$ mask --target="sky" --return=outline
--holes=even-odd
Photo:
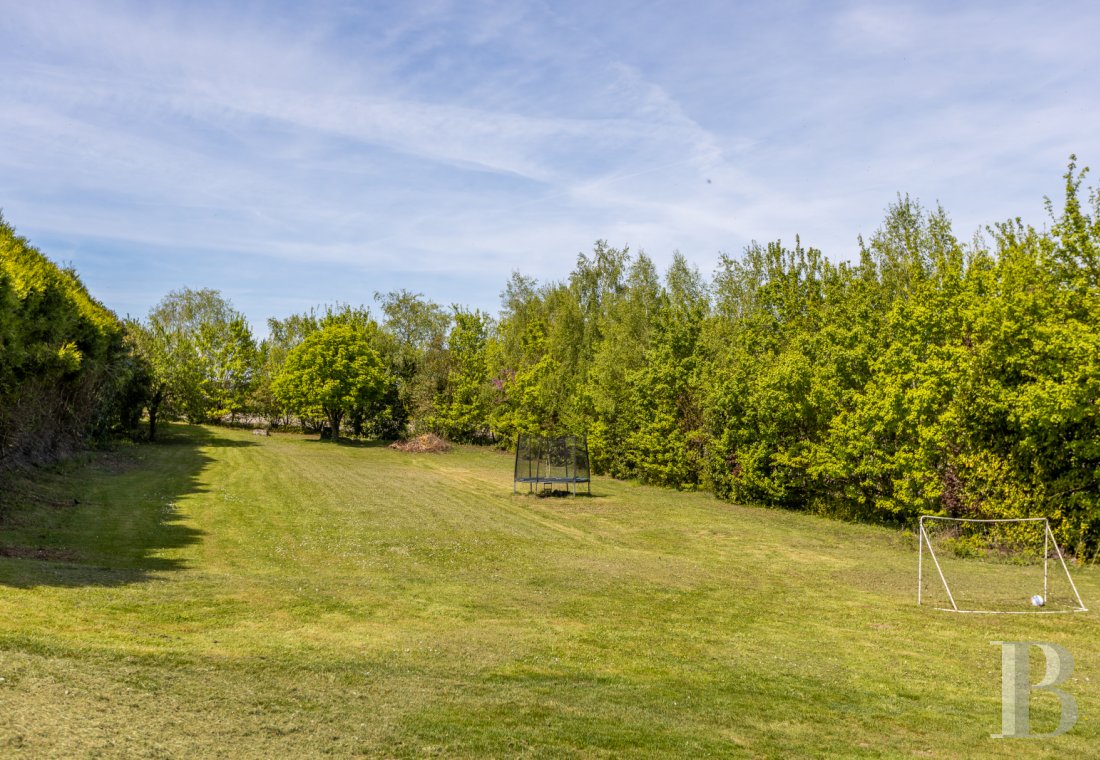
[[[984,225],[1019,216],[1039,228],[1047,222],[1043,197],[1060,198],[1068,156],[1100,165],[1100,6],[1090,2],[678,2],[353,2],[128,2],[0,0],[0,208],[7,222],[53,260],[75,267],[93,294],[120,315],[142,316],[169,291],[183,287],[220,289],[263,335],[265,321],[327,303],[373,304],[374,293],[404,288],[441,303],[498,311],[500,292],[514,269],[543,281],[566,279],[577,257],[602,239],[667,264],[677,249],[709,275],[722,253],[737,255],[752,241],[800,240],[836,261],[858,257],[858,236],[872,234],[899,193],[945,207],[960,238],[967,241]]]

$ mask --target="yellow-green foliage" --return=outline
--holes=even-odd
[[[119,399],[134,376],[134,365],[125,344],[123,327],[115,315],[90,296],[74,272],[55,265],[0,219],[0,460],[41,461],[93,434],[104,432],[121,412]]]
[[[328,419],[334,439],[339,437],[341,421],[356,410],[367,406],[383,392],[385,373],[381,360],[361,330],[350,324],[331,323],[307,337],[289,353],[282,371],[273,384],[274,394],[286,407],[303,416],[323,416]]]
[[[906,196],[890,207],[881,228],[860,246],[858,263],[833,264],[813,247],[753,244],[739,257],[723,256],[709,284],[677,257],[662,282],[648,259],[598,243],[592,255],[581,255],[568,282],[539,285],[516,274],[504,292],[505,310],[485,349],[489,405],[484,423],[502,438],[538,429],[588,433],[595,470],[678,488],[708,487],[728,499],[883,521],[909,522],[922,513],[999,517],[1044,515],[1054,519],[1058,536],[1081,558],[1100,552],[1100,195],[1081,196],[1082,176],[1071,159],[1062,211],[1050,207],[1051,229],[1043,232],[1016,222],[992,226],[983,242],[960,244],[943,209],[928,211]]]

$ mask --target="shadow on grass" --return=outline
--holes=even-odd
[[[368,440],[340,438],[336,442],[328,439],[309,438],[304,440],[304,443],[311,444],[322,444],[326,446],[353,448],[383,448],[388,446],[392,441],[373,439]]]
[[[0,585],[18,588],[42,586],[113,586],[142,582],[152,574],[184,569],[187,561],[173,556],[161,556],[167,550],[180,549],[200,542],[205,532],[186,524],[176,503],[180,498],[205,491],[198,476],[211,460],[204,449],[208,447],[249,447],[258,443],[222,438],[202,428],[182,425],[165,425],[157,442],[93,453],[84,461],[41,470],[17,483],[4,497],[0,520]]]
[[[166,428],[158,427],[158,438],[153,444],[144,444],[156,447],[169,447],[178,446],[195,448],[199,447],[220,448],[245,448],[259,446],[260,442],[253,440],[240,440],[216,436],[204,427],[178,423]]]
[[[586,499],[600,499],[607,498],[606,494],[592,493],[584,491],[578,491],[575,495],[572,491],[555,489],[554,490],[534,491],[529,492],[520,490],[513,495],[531,497],[538,499],[562,499],[566,498],[571,499],[577,498]]]

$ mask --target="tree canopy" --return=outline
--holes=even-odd
[[[162,409],[174,417],[183,417],[195,423],[235,416],[246,411],[257,372],[258,357],[256,345],[246,318],[216,290],[183,288],[168,294],[151,310],[144,324],[133,324],[139,350],[152,369],[152,391],[149,409],[151,438],[155,436],[157,416]]]
[[[338,437],[342,418],[372,403],[384,391],[386,376],[382,361],[361,331],[349,324],[332,323],[309,335],[287,355],[285,364],[273,385],[275,396],[296,414],[322,416],[327,418],[334,440]]]

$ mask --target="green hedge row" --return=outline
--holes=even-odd
[[[133,426],[142,409],[145,374],[141,363],[134,358],[124,328],[115,315],[90,296],[74,271],[56,266],[0,219],[0,467],[48,462],[94,437],[104,436],[116,428]]]
[[[730,500],[822,512],[854,519],[906,523],[923,513],[986,517],[1047,515],[1055,520],[1061,538],[1078,556],[1096,559],[1100,550],[1100,199],[1095,191],[1082,202],[1081,173],[1070,163],[1064,206],[1041,231],[1013,221],[991,227],[969,244],[958,241],[942,208],[929,212],[901,197],[852,263],[833,264],[812,247],[753,244],[739,257],[725,257],[709,281],[678,256],[662,279],[648,258],[599,244],[591,255],[581,255],[568,282],[539,285],[516,274],[504,293],[505,307],[491,339],[481,348],[488,368],[480,395],[463,408],[482,412],[480,426],[504,438],[541,429],[588,433],[596,468],[611,474],[679,488],[707,488]],[[439,397],[444,409],[463,400],[455,393]]]

